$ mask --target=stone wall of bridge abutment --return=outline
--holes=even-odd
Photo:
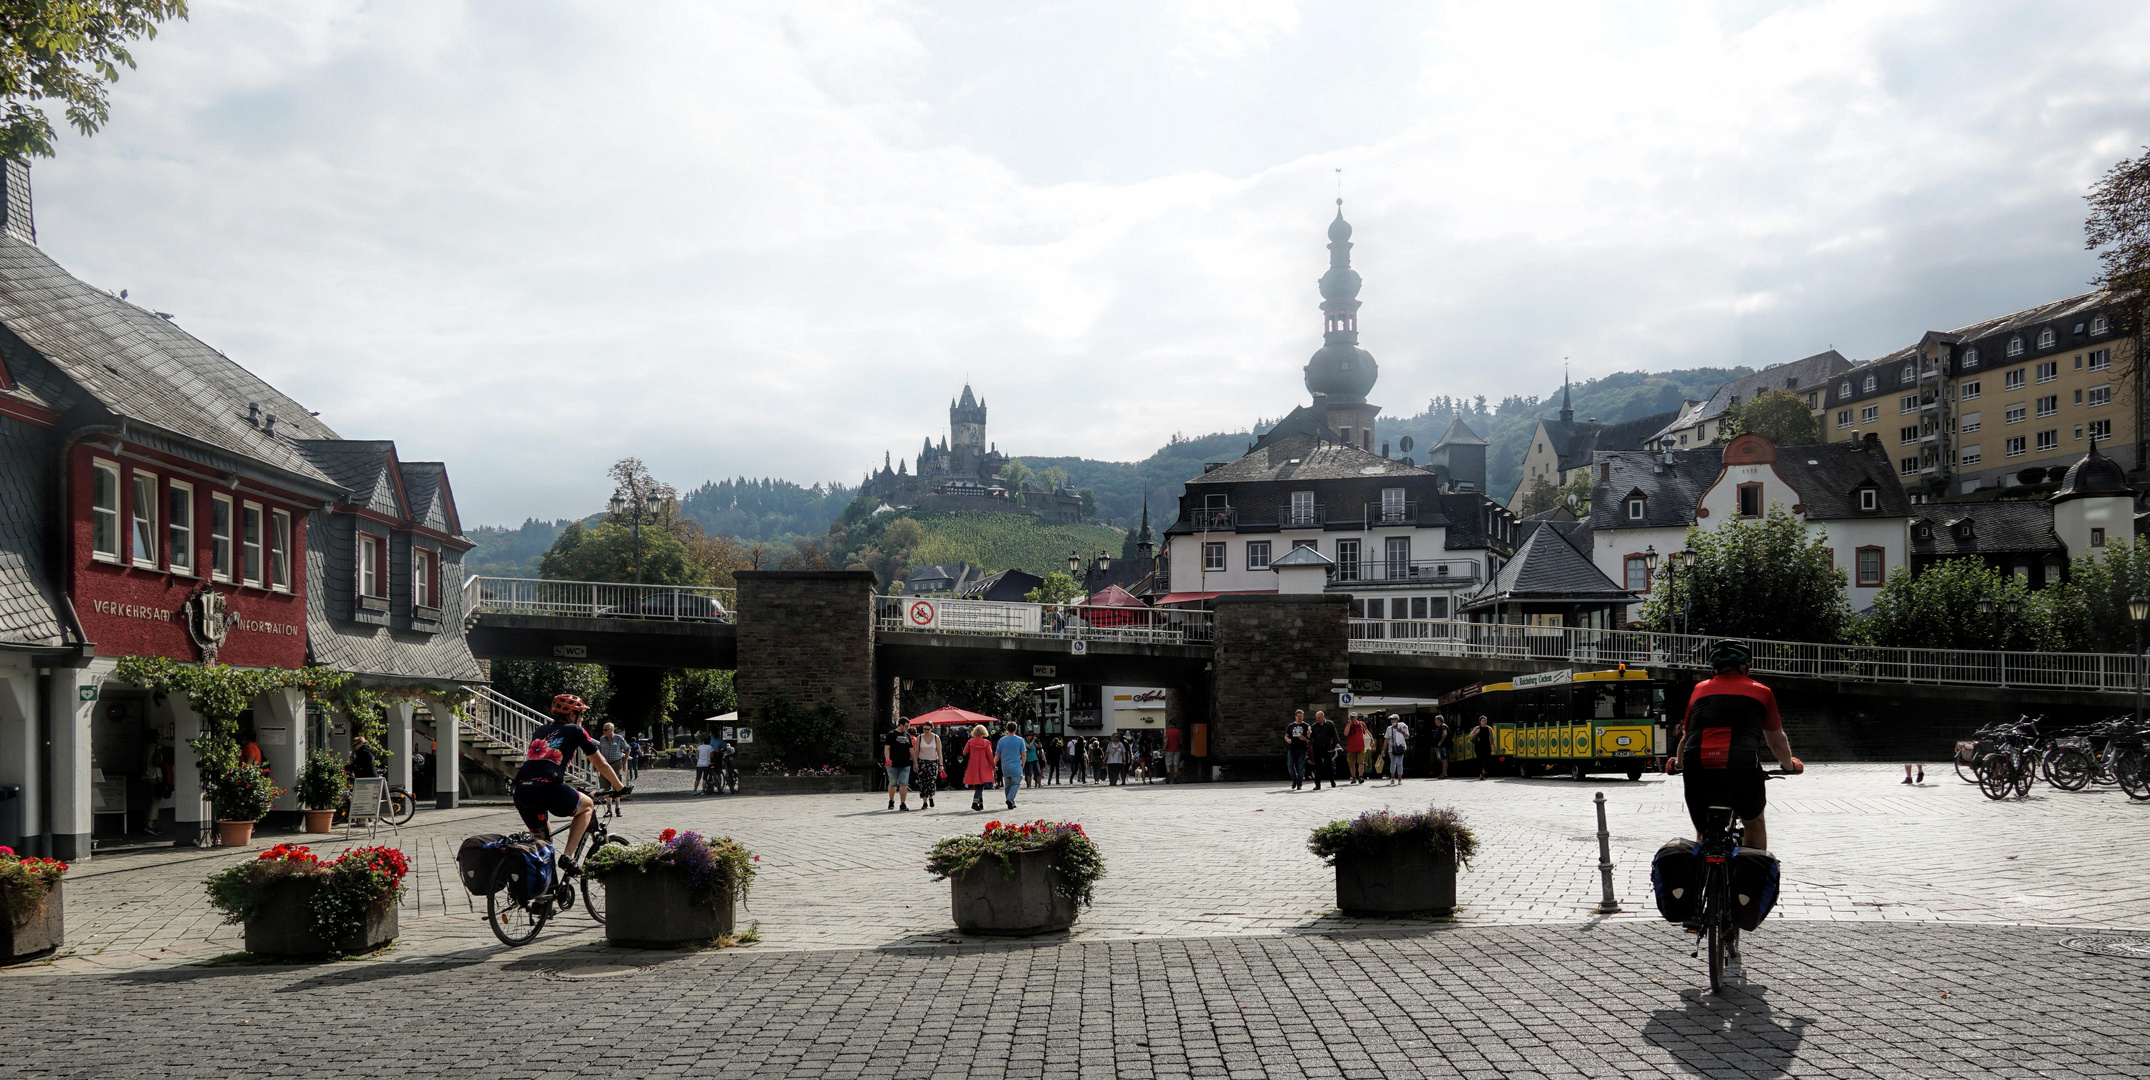
[[[802,711],[832,702],[843,714],[843,761],[860,762],[869,759],[878,720],[888,712],[890,688],[876,675],[874,601],[877,579],[871,571],[737,571],[738,609],[734,614],[737,641],[735,682],[740,722],[755,729],[758,738],[739,749],[741,771],[750,771],[773,755],[765,724],[765,707],[780,696]]]
[[[1350,674],[1349,597],[1341,594],[1248,594],[1218,597],[1215,610],[1215,653],[1208,704],[1208,764],[1225,767],[1227,776],[1267,776],[1282,773],[1284,727],[1295,710],[1306,710],[1310,721],[1318,709],[1339,716],[1336,689]]]

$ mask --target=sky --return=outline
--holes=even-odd
[[[1136,460],[1177,434],[1238,430],[1306,401],[1300,368],[1319,343],[1324,232],[1341,190],[1363,278],[1362,343],[1381,363],[1372,401],[1407,416],[1435,395],[1548,395],[1561,375],[1782,362],[1832,348],[1863,361],[1940,330],[2084,291],[2096,261],[2082,246],[2083,195],[2105,168],[2150,143],[2150,6],[2138,2],[1294,3],[1284,0],[542,2],[538,0],[193,0],[113,88],[111,124],[33,170],[40,245],[78,275],[162,312],[308,406],[346,438],[394,438],[404,459],[447,461],[466,526],[590,514],[611,494],[605,467],[630,454],[681,488],[733,475],[848,482],[946,432],[946,406],[967,380],[992,408],[988,437],[1007,453]]]

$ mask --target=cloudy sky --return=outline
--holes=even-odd
[[[2150,7],[2137,2],[1293,4],[1290,0],[953,0],[941,3],[193,0],[193,17],[140,47],[101,135],[69,139],[35,173],[40,243],[79,275],[157,308],[310,406],[346,436],[396,438],[406,459],[446,459],[468,524],[590,513],[609,492],[604,466],[632,453],[681,486],[737,474],[844,481],[944,430],[946,402],[968,378],[993,406],[990,436],[1007,452],[1137,459],[1174,434],[1236,429],[1302,401],[1299,367],[1320,341],[1315,282],[1339,180],[1357,233],[1364,343],[1383,365],[1374,401],[1409,414],[1435,394],[1546,393],[1567,356],[1578,373],[1783,361],[1831,347],[1863,360],[1942,329],[2080,291],[2095,262],[2081,247],[2082,193],[2106,166],[2150,141]]]

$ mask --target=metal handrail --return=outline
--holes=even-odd
[[[465,611],[471,614],[487,613],[602,618],[624,618],[671,621],[731,621],[737,590],[704,586],[650,585],[475,576],[465,582]]]
[[[1907,684],[1983,686],[2102,693],[2134,693],[2143,673],[2144,658],[2124,654],[1984,651],[1864,646],[1749,640],[1754,674],[1846,681]],[[1520,624],[1459,622],[1443,620],[1356,620],[1350,624],[1350,650],[1360,652],[1524,659],[1592,665],[1627,664],[1640,667],[1705,668],[1710,638],[1705,636]]]
[[[912,596],[876,596],[875,601],[876,632],[917,632],[1069,640],[1183,644],[1205,644],[1214,640],[1214,612],[1188,609],[1000,602]]]
[[[538,727],[554,722],[553,718],[499,692],[490,686],[479,686],[471,719],[479,733],[509,748],[509,754],[519,760],[523,759]],[[595,783],[596,775],[586,762],[579,759],[568,771],[570,782],[585,786]]]
[[[1330,568],[1329,582],[1332,587],[1345,585],[1390,582],[1409,582],[1417,584],[1439,585],[1449,583],[1465,584],[1478,581],[1483,567],[1478,561],[1468,559],[1389,561],[1380,552],[1362,557],[1354,564],[1340,563]],[[1444,574],[1439,571],[1446,566],[1451,572]]]

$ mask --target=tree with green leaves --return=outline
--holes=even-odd
[[[1784,390],[1772,389],[1757,395],[1748,402],[1731,404],[1724,412],[1719,432],[1712,445],[1723,445],[1739,434],[1756,433],[1779,445],[1810,445],[1822,442],[1822,436],[1814,415],[1808,408],[1803,398]]]
[[[491,675],[494,688],[500,693],[541,713],[549,713],[555,694],[572,693],[581,697],[591,710],[585,717],[586,723],[597,724],[605,720],[612,691],[608,669],[598,664],[573,664],[539,661],[498,660],[492,663]]]
[[[2128,653],[2134,650],[2134,628],[2128,609],[2128,600],[2138,592],[2150,593],[2150,540],[2110,545],[2102,556],[2085,554],[2074,558],[2067,582],[2048,587],[2033,594],[2042,602],[2043,616],[2051,629],[2050,647],[2067,651]]]
[[[1557,504],[1565,506],[1580,518],[1587,518],[1590,513],[1593,484],[1592,470],[1586,468],[1576,470],[1574,476],[1557,491]]]
[[[1068,603],[1083,594],[1080,586],[1071,575],[1063,571],[1052,571],[1044,579],[1040,586],[1025,593],[1025,600],[1034,603],[1059,604]]]
[[[539,577],[557,580],[622,583],[634,581],[638,545],[629,525],[608,521],[591,528],[575,521],[566,527],[539,561]],[[693,559],[686,544],[666,530],[645,525],[639,539],[640,580],[646,584],[671,585],[707,585],[708,571]]]
[[[704,720],[736,711],[735,672],[721,669],[678,669],[667,672],[670,719],[675,724],[694,725]]]
[[[1019,492],[1025,483],[1031,480],[1035,475],[1032,470],[1019,459],[1012,459],[1003,465],[999,473],[999,477],[1009,490]]]
[[[2115,374],[2134,390],[2135,401],[2145,400],[2145,351],[2150,348],[2150,146],[2141,157],[2121,160],[2109,168],[2086,197],[2091,207],[2085,222],[2086,247],[2099,253],[2100,271],[2090,283],[2110,293],[2115,333],[2132,339],[2132,349],[2114,349]],[[2137,430],[2137,460],[2142,459],[2145,442],[2142,425],[2129,425]]]
[[[1561,505],[1561,494],[1548,477],[1533,477],[1526,485],[1517,511],[1520,516],[1528,517]]]
[[[1896,569],[1877,592],[1868,613],[1858,618],[1847,636],[1860,643],[1879,646],[1981,650],[2032,650],[2050,644],[2043,608],[2022,577],[1989,566],[1975,558],[1944,560],[1915,573],[1906,568]]]
[[[160,22],[188,17],[186,0],[0,0],[0,99],[5,101],[5,118],[0,120],[0,157],[53,157],[55,130],[40,102],[57,102],[76,131],[86,137],[94,134],[110,119],[106,85],[118,81],[120,67],[135,68],[135,61],[127,46],[138,39],[155,39]]]
[[[1695,566],[1680,572],[1661,565],[1652,594],[1641,608],[1640,619],[1646,629],[1665,633],[1680,630],[1684,614],[1691,633],[1775,640],[1836,642],[1851,617],[1844,570],[1833,567],[1824,535],[1807,527],[1786,509],[1776,505],[1759,521],[1732,521],[1712,529],[1690,528],[1685,545],[1696,554]]]

